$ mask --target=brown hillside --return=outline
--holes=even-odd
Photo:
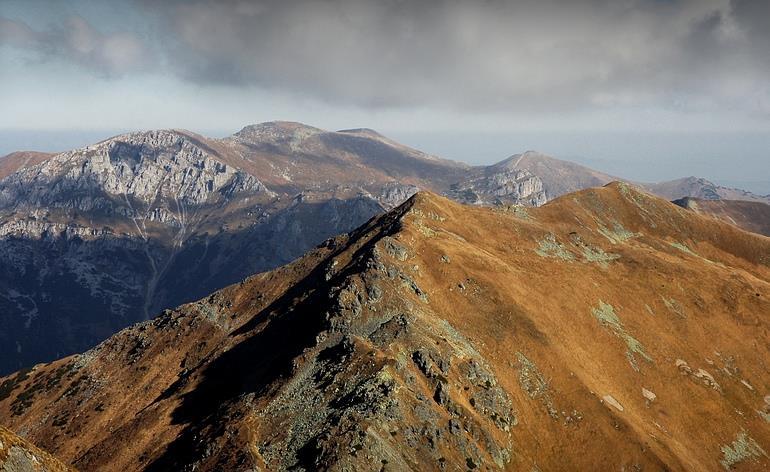
[[[707,215],[734,225],[751,232],[770,236],[770,204],[756,201],[720,200],[706,200],[687,197],[673,203],[703,215]]]
[[[209,144],[225,161],[257,176],[269,187],[278,191],[295,192],[319,186],[361,186],[370,191],[380,188],[383,183],[397,182],[435,191],[445,191],[450,185],[467,176],[470,167],[466,164],[438,158],[400,144],[373,131],[364,129],[332,132],[293,122],[276,121],[247,126],[233,135],[221,140],[207,140]]]
[[[348,235],[331,240],[299,260],[120,332],[91,351],[1,379],[0,421],[83,470],[471,470],[768,470],[770,462],[770,240],[686,210],[621,183],[564,196],[540,208],[507,210],[466,207],[426,192]]]

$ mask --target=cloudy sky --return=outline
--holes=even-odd
[[[770,176],[770,0],[455,0],[308,0],[304,1],[198,0],[72,0],[0,0],[0,153],[17,147],[54,149],[87,142],[121,130],[167,127],[186,128],[212,135],[226,135],[249,123],[279,119],[299,121],[329,129],[370,126],[418,148],[469,162],[492,162],[529,148],[590,164],[626,177],[653,180],[695,174],[718,180],[763,186]]]

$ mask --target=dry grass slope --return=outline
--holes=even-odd
[[[770,240],[694,213],[621,183],[566,195],[521,217],[515,213],[463,206],[432,194],[420,193],[395,210],[277,270],[261,274],[117,334],[92,351],[35,368],[23,376],[0,379],[8,393],[0,401],[0,420],[82,470],[433,470],[768,470],[770,437],[766,415],[770,412]]]

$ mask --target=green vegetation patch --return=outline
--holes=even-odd
[[[636,339],[628,333],[616,313],[613,306],[600,300],[598,308],[592,308],[592,314],[604,327],[608,329],[625,342],[627,347],[626,356],[634,370],[640,371],[636,359],[637,354],[649,362],[652,362],[652,358],[646,353],[642,344]]]
[[[516,352],[516,356],[520,366],[519,377],[519,382],[522,388],[531,399],[540,399],[547,409],[549,416],[558,419],[558,411],[554,406],[550,394],[550,390],[548,382],[533,362],[520,352]]]
[[[687,317],[683,308],[679,302],[672,298],[668,299],[664,297],[661,297],[667,309],[673,313],[678,317],[683,319]]]
[[[619,182],[619,189],[622,195],[628,200],[629,200],[637,207],[641,210],[640,216],[652,227],[656,227],[656,223],[645,216],[645,213],[650,214],[648,207],[650,202],[648,195],[636,187],[625,182]]]
[[[649,305],[646,304],[644,305],[646,310],[649,314],[654,316],[654,312],[653,311]]]
[[[573,253],[568,250],[565,245],[557,241],[556,236],[549,232],[544,238],[538,242],[539,246],[535,251],[539,256],[557,258],[567,261],[574,261],[575,257]]]
[[[513,206],[510,211],[517,217],[522,219],[525,220],[533,220],[526,207],[520,206]]]
[[[583,257],[587,262],[596,263],[604,268],[608,267],[608,263],[615,260],[620,258],[621,256],[617,254],[611,253],[606,253],[603,249],[590,246],[583,246]]]
[[[641,209],[647,211],[642,205],[646,196],[636,188],[626,182],[619,182],[618,185],[621,194],[628,199],[630,199],[635,205]]]
[[[762,456],[768,457],[767,453],[763,450],[755,440],[748,436],[745,431],[741,431],[730,445],[725,445],[721,447],[723,458],[720,462],[725,469],[729,469],[735,465],[749,459],[756,459]]]
[[[612,226],[611,230],[599,222],[598,231],[613,244],[619,244],[638,236],[638,234],[628,230],[622,226],[619,222],[615,221]]]
[[[700,257],[686,245],[678,242],[669,242],[669,245],[683,252],[695,257]]]
[[[409,213],[416,215],[416,216],[442,222],[446,220],[446,218],[437,214],[433,211],[425,212],[418,208],[416,209],[409,209]]]

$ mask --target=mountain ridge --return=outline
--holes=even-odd
[[[764,313],[770,309],[770,239],[700,216],[620,182],[563,196],[539,208],[478,208],[424,192],[348,234],[333,238],[291,264],[246,280],[125,330],[90,351],[0,380],[11,385],[9,395],[0,401],[0,419],[80,469],[163,470],[249,468],[289,469],[426,469],[442,465],[480,468],[627,467],[716,470],[737,465],[756,471],[769,464],[766,415],[770,413],[770,379],[761,367],[768,358]]]
[[[557,196],[593,186],[601,186],[615,180],[624,180],[644,187],[655,193],[671,200],[687,197],[703,198],[736,199],[750,201],[770,201],[768,196],[757,195],[744,190],[721,186],[702,178],[693,176],[653,183],[635,182],[607,174],[576,163],[555,158],[533,150],[518,153],[493,164],[475,167],[484,168],[489,172],[496,170],[523,170],[545,179],[549,199]],[[234,150],[228,148],[235,141],[261,140],[263,144],[275,139],[288,145],[295,138],[295,145],[304,139],[325,135],[346,135],[370,138],[393,147],[401,148],[419,158],[469,170],[473,167],[462,162],[444,159],[404,146],[374,130],[366,128],[359,128],[330,131],[293,121],[271,121],[246,126],[228,137],[217,139],[206,138],[191,131],[180,129],[157,130],[182,134],[230,165],[246,168],[248,172],[257,175],[265,169],[250,168],[249,157],[242,152],[239,158],[234,159],[228,155]],[[15,170],[26,165],[22,156],[33,154],[40,156],[31,160],[32,164],[39,163],[38,159],[45,159],[56,154],[25,152],[11,154],[6,167]],[[127,133],[104,140],[112,139],[137,133]],[[429,186],[429,190],[438,190]],[[0,174],[1,178],[8,174]]]
[[[0,261],[6,269],[0,279],[0,372],[5,372],[88,348],[131,322],[147,319],[159,310],[187,302],[252,274],[285,264],[330,236],[351,230],[382,211],[393,209],[419,190],[430,190],[469,204],[505,207],[512,205],[538,206],[567,190],[613,178],[532,151],[491,166],[473,167],[436,158],[367,130],[327,131],[294,122],[270,122],[248,126],[228,138],[210,139],[186,130],[159,130],[122,134],[82,148],[41,158],[38,164],[20,168],[0,181]],[[542,161],[547,171],[542,177],[522,167],[522,162],[537,172]]]

